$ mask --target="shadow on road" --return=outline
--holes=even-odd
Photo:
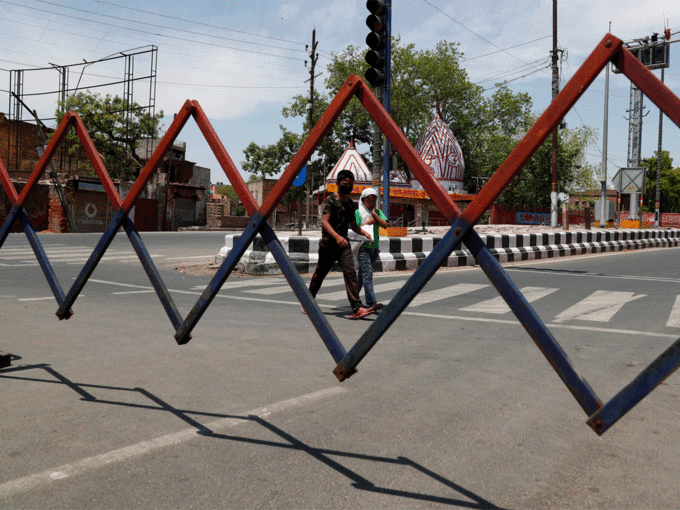
[[[260,417],[253,415],[234,415],[213,413],[195,410],[179,409],[148,391],[140,387],[128,388],[74,382],[47,364],[36,364],[0,369],[0,379],[6,379],[64,385],[80,395],[82,401],[126,407],[168,412],[197,430],[200,435],[217,439],[300,452],[304,452],[351,481],[354,488],[379,494],[481,510],[502,510],[497,506],[452,481],[405,456],[390,457],[378,456],[314,447],[306,444],[297,438]],[[379,486],[331,457],[367,461],[407,467],[424,475],[458,493],[459,497],[445,497]],[[278,436],[282,441],[274,441],[217,433],[195,419],[191,416],[235,419],[256,424]],[[98,389],[139,393],[149,400],[149,404],[142,404],[99,399],[91,392]],[[48,379],[22,375],[30,371],[40,371],[48,374],[54,379]]]

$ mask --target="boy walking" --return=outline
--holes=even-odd
[[[359,203],[359,207],[355,214],[357,224],[363,227],[370,228],[373,232],[373,241],[363,242],[359,249],[358,255],[359,267],[357,271],[358,291],[364,286],[367,306],[375,311],[380,309],[383,305],[377,302],[373,286],[373,266],[379,254],[379,227],[386,229],[388,226],[387,219],[381,210],[376,208],[377,202],[377,193],[375,189],[371,188],[367,188],[362,192]]]

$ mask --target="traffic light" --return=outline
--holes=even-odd
[[[386,19],[387,9],[386,4],[384,0],[368,0],[365,5],[371,14],[367,17],[366,24],[371,31],[366,38],[366,43],[371,49],[366,54],[365,59],[370,67],[365,73],[365,77],[370,84],[374,87],[379,87],[385,83],[386,65],[385,54],[385,50],[387,30],[387,23]]]

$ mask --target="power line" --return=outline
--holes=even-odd
[[[546,62],[547,58],[543,57],[534,61],[518,67],[508,70],[504,71],[500,73],[484,79],[475,83],[476,85],[501,78],[507,75],[513,74],[519,72],[523,72],[527,68],[531,68],[535,70],[541,70],[545,68],[545,67],[536,68],[536,64],[537,64]]]
[[[506,50],[501,48],[489,40],[477,33],[467,27],[455,19],[439,8],[434,5],[428,0],[422,0],[427,4],[434,8],[442,14],[456,23],[469,32],[478,37],[499,50],[506,53],[512,57],[526,64],[527,62],[514,55],[510,53]]]
[[[6,0],[0,0],[0,3],[3,3],[16,6],[22,8],[53,14],[55,15],[78,20],[112,27],[129,31],[140,32],[166,38],[200,44],[208,45],[212,47],[218,47],[251,53],[272,56],[272,54],[258,51],[245,49],[231,46],[227,46],[213,43],[194,40],[175,36],[159,34],[138,29],[134,29],[101,21],[97,21],[63,14],[34,7],[29,7]],[[298,61],[302,61],[304,59],[281,55],[273,55],[279,58],[281,58]]]
[[[505,51],[511,49],[515,48],[529,44],[551,37],[550,35],[539,38],[523,43],[518,44],[507,48],[477,56],[468,58],[463,58],[462,60],[467,62],[468,61],[473,60],[484,57],[497,54]]]
[[[512,79],[506,80],[501,83],[500,84],[493,87],[486,88],[485,87],[484,92],[505,86],[506,84],[517,80],[523,78],[530,76],[550,67],[549,65],[544,66],[546,67],[536,69],[522,76],[517,77]]]
[[[258,68],[278,71],[288,69],[298,71],[298,68],[290,66],[279,66],[275,67],[254,65],[247,62],[236,61],[236,65],[247,67]],[[4,51],[43,59],[44,56],[8,49]],[[210,62],[225,62],[225,59],[215,59],[205,58],[205,56],[193,56],[197,61],[206,60]],[[55,43],[52,44],[55,46],[65,47],[92,53],[92,51],[83,48]],[[183,67],[189,69],[195,69],[195,67],[187,66],[173,62],[170,62],[165,65],[177,67]],[[35,42],[40,42],[31,38],[14,35],[12,37],[24,39]],[[168,53],[178,55],[183,55],[183,54],[164,49],[164,53]],[[87,65],[83,63],[78,63],[76,64],[70,64],[66,66],[68,67]],[[206,54],[215,55],[214,53],[206,52]],[[87,75],[96,76],[88,73],[84,73]],[[80,36],[89,38],[91,37],[82,35]],[[24,64],[18,63],[21,65],[31,65],[29,64]],[[44,69],[52,69],[51,67],[49,68],[41,68]],[[92,61],[86,63],[92,63]]]
[[[247,61],[243,64],[241,59],[239,63],[244,66],[256,68],[275,70],[285,69],[298,70],[298,67],[286,66],[278,66],[274,67],[266,66],[261,66],[253,64]],[[169,43],[163,46],[163,52],[183,56],[187,56],[183,53],[175,52],[166,49],[167,47],[176,48],[184,48],[170,43]],[[10,22],[41,29],[46,28],[42,26],[15,20],[9,20]],[[198,50],[204,52],[204,56],[190,56],[197,59],[202,60],[208,55],[220,56],[219,54]],[[95,51],[72,46],[57,44],[52,44],[93,53]],[[95,37],[82,34],[77,35],[81,37],[103,41],[102,37]],[[50,32],[54,32],[72,34],[72,31],[59,30],[54,28],[50,28]],[[5,50],[13,52],[42,58],[40,56],[15,50]],[[34,18],[46,20],[49,22],[60,23],[62,22],[47,19],[37,16],[30,16]],[[147,39],[132,36],[131,38],[148,43],[152,42]],[[12,35],[12,37],[24,38],[36,42],[41,42],[34,39],[20,36]],[[224,62],[224,59],[205,59],[215,62]],[[169,65],[192,68],[181,64],[171,63]],[[83,30],[95,31],[94,29],[83,27]],[[22,16],[28,16],[28,15],[20,13],[13,13]],[[108,33],[105,35],[114,35]]]
[[[101,0],[92,0],[102,4],[144,13],[152,15],[180,21],[194,24],[211,28],[215,28],[219,29],[267,39],[276,40],[293,44],[305,45],[301,42],[278,38],[229,28],[198,22],[191,20],[162,14],[135,8],[120,5],[109,2],[105,2]]]
[[[290,50],[290,51],[305,52],[301,49],[286,48],[279,46],[269,44],[245,41],[240,39],[229,38],[221,36],[202,33],[179,28],[170,27],[132,19],[109,15],[63,5],[45,0],[35,0],[35,1],[80,12],[91,14],[98,16],[139,24],[146,26],[150,26],[167,29],[175,31],[204,36],[225,40],[266,47]]]

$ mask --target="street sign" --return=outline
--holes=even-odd
[[[617,191],[621,194],[644,193],[644,187],[646,171],[646,167],[630,167],[626,168],[620,168],[613,178],[612,181]]]

